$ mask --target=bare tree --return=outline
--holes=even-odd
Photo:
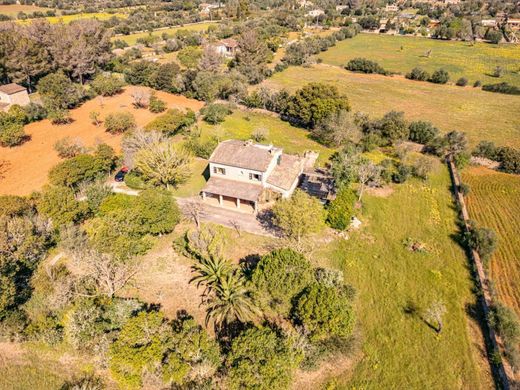
[[[133,168],[133,159],[136,153],[142,149],[150,146],[154,144],[159,144],[165,140],[165,139],[162,133],[154,131],[145,131],[139,128],[124,136],[121,145],[123,150],[124,162],[128,167]]]
[[[74,287],[77,295],[86,296],[97,296],[101,295],[112,297],[127,284],[132,277],[137,273],[139,269],[138,264],[135,258],[124,261],[117,260],[112,255],[101,253],[91,247],[85,234],[79,227],[73,226],[67,226],[62,233],[62,245],[66,254],[71,258],[71,271],[74,276]]]
[[[188,215],[195,223],[198,231],[199,230],[200,230],[201,223],[200,221],[200,217],[203,210],[203,206],[201,202],[198,200],[189,200],[185,205],[183,208],[184,210]]]
[[[241,227],[239,223],[236,219],[233,219],[229,221],[230,225],[235,229],[239,237],[241,237]]]
[[[358,202],[360,202],[365,191],[366,187],[369,183],[373,183],[375,185],[379,185],[381,177],[381,168],[370,161],[362,161],[357,167],[357,175],[358,181],[360,185],[358,193]]]
[[[436,301],[427,309],[425,315],[425,319],[429,325],[435,329],[438,334],[442,331],[443,323],[443,317],[447,311],[446,307],[441,301]]]
[[[150,93],[147,89],[141,88],[137,88],[132,92],[133,104],[135,108],[145,108],[148,106],[151,94]]]
[[[223,60],[222,56],[218,53],[214,47],[210,45],[206,45],[204,49],[202,56],[198,64],[198,71],[207,71],[216,73],[220,71]]]

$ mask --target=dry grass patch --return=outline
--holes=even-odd
[[[40,190],[47,181],[47,173],[55,165],[61,161],[53,147],[56,141],[67,136],[73,139],[80,138],[88,148],[99,142],[105,142],[119,151],[121,135],[112,135],[106,132],[103,125],[96,127],[89,118],[89,113],[93,111],[99,112],[102,121],[109,113],[128,111],[134,115],[138,126],[144,126],[160,114],[154,114],[145,109],[135,109],[132,104],[132,95],[133,87],[128,87],[120,94],[112,97],[96,98],[85,103],[80,107],[71,111],[72,123],[67,125],[54,125],[47,120],[32,123],[26,126],[25,131],[32,139],[18,147],[10,148],[0,147],[0,155],[2,160],[6,161],[6,167],[0,180],[0,194],[7,194],[26,195],[34,191]],[[188,108],[197,111],[203,106],[201,102],[181,96],[158,91],[156,95],[167,103],[168,108]]]
[[[499,298],[507,305],[511,307],[520,315],[520,187],[520,176],[498,172],[482,167],[469,167],[462,172],[463,182],[469,184],[470,190],[467,201],[470,217],[483,226],[493,229],[498,237],[498,247],[491,259],[489,265],[490,276],[494,283]]]

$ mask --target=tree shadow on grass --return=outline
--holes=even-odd
[[[422,310],[416,303],[409,299],[403,307],[403,313],[411,318],[414,318],[419,320],[429,327],[431,329],[437,334],[439,334],[440,333],[439,328],[434,325],[429,321],[422,315]]]

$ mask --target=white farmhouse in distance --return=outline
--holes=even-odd
[[[26,88],[20,85],[14,83],[10,83],[12,84],[0,85],[0,111],[8,111],[11,106],[14,105],[26,106],[30,104],[30,99]]]
[[[228,39],[223,39],[217,42],[214,46],[215,49],[217,53],[225,57],[229,58],[233,58],[235,55],[238,49],[238,43],[235,39],[231,38],[226,38]]]
[[[282,148],[277,148],[272,145],[255,144],[251,141],[229,140],[220,143],[209,158],[209,171],[210,177],[201,193],[204,201],[217,205],[252,212],[257,212],[259,203],[280,198],[290,197],[296,188],[304,168],[305,159],[295,155],[284,154]]]

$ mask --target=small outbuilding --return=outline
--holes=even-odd
[[[7,111],[13,105],[27,106],[31,102],[26,88],[20,85],[13,83],[4,85],[0,85],[0,110]]]

